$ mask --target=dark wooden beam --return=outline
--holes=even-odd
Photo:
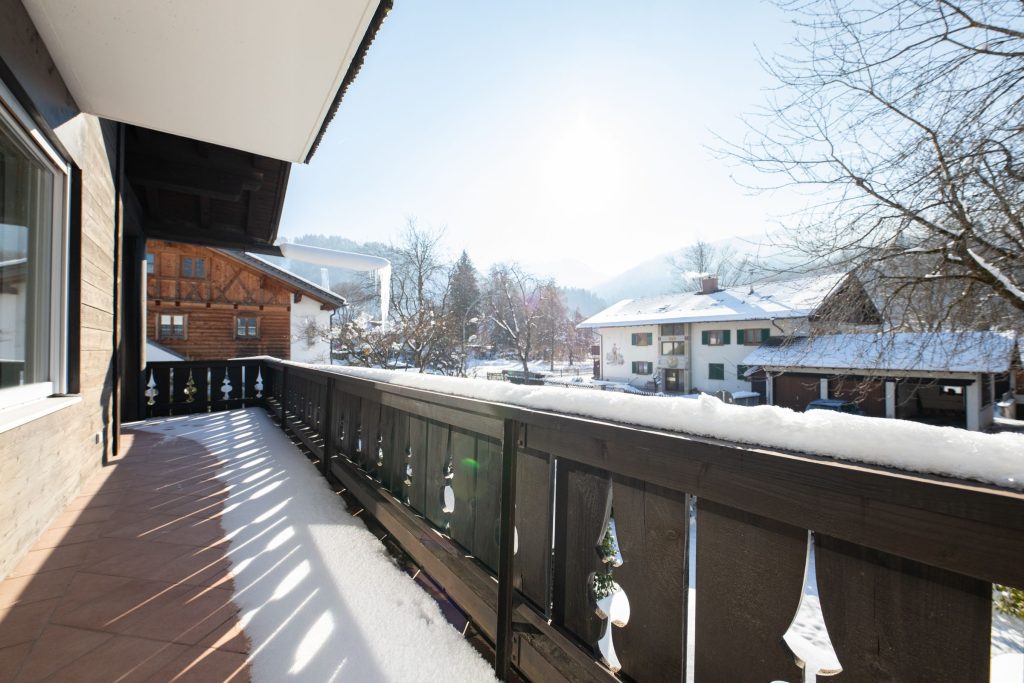
[[[250,167],[217,165],[206,163],[173,161],[150,155],[132,155],[128,169],[128,174],[132,183],[138,187],[150,187],[234,202],[240,201],[245,190],[257,190],[263,185],[264,173]]]

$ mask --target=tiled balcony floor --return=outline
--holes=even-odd
[[[125,433],[123,456],[97,474],[72,501],[0,587],[0,682],[61,681],[119,683],[151,681],[249,681],[248,640],[239,626],[220,515],[227,495],[224,484],[214,474],[223,463],[207,452],[196,452],[195,442],[169,440],[150,432]]]
[[[395,550],[392,557],[380,542],[388,537],[358,506],[350,508],[261,408],[154,420],[136,424],[124,432],[124,454],[89,481],[0,586],[0,683],[59,682],[133,683],[334,681],[493,680],[487,649],[440,588]]]

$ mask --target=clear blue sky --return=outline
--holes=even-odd
[[[361,241],[395,239],[410,216],[425,226],[446,227],[446,247],[454,254],[465,247],[480,268],[501,260],[517,260],[539,270],[562,270],[565,283],[586,285],[695,240],[761,234],[795,205],[785,196],[752,196],[729,178],[735,170],[705,147],[717,145],[712,132],[734,139],[742,134],[739,116],[757,109],[769,82],[757,62],[757,48],[769,53],[782,47],[792,32],[776,7],[752,0],[724,3],[685,1],[629,3],[587,2],[431,2],[398,0],[311,164],[293,168],[280,234],[290,238],[306,233],[337,234]]]

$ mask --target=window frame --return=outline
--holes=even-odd
[[[685,336],[685,327],[686,323],[665,323],[660,325],[660,334],[663,336]],[[680,331],[671,331],[677,329]]]
[[[650,361],[631,361],[631,373],[635,375],[652,375],[654,372],[654,364]],[[648,368],[646,372],[637,370],[638,366],[644,367]]]
[[[199,280],[207,280],[206,257],[185,256],[181,256],[179,267],[179,275],[182,279]],[[202,275],[196,275],[196,266],[202,263]],[[189,262],[189,274],[185,274],[185,263]]]
[[[234,317],[234,339],[242,341],[260,340],[261,332],[261,322],[259,316],[251,315],[240,315]],[[254,321],[256,330],[255,335],[244,334],[240,335],[238,323],[242,320],[250,320]],[[248,325],[246,325],[246,330],[248,330]]]
[[[65,395],[69,385],[69,352],[68,307],[70,298],[68,275],[70,267],[71,173],[71,163],[56,150],[4,82],[0,79],[0,121],[28,151],[29,155],[49,173],[53,181],[52,187],[49,255],[41,261],[48,266],[49,287],[48,296],[49,317],[47,330],[48,350],[39,360],[47,365],[47,380],[32,383],[0,388],[0,411],[22,405],[27,402],[58,395]]]
[[[708,363],[708,379],[717,381],[720,380],[725,380],[725,363]]]
[[[738,364],[736,367],[737,381],[751,381],[750,378],[746,377],[745,373],[753,366],[749,365]]]
[[[705,330],[701,332],[702,340],[702,345],[711,346],[728,346],[731,342],[731,330],[725,329],[717,329],[713,330]],[[712,341],[713,335],[717,341]]]
[[[737,331],[737,336],[736,343],[740,345],[751,346],[759,346],[765,342],[770,336],[771,332],[771,328],[742,328]],[[754,333],[752,336],[750,333]]]
[[[156,337],[159,340],[183,341],[188,339],[188,331],[189,315],[186,313],[166,313],[161,311],[157,314],[156,319],[157,332]],[[174,328],[173,317],[180,316],[183,318],[182,327],[182,335],[178,336],[173,334],[166,336],[162,333],[163,328],[162,319],[165,315],[172,318],[171,326],[172,332]]]
[[[649,332],[638,332],[634,333],[631,333],[631,345],[638,347],[647,347],[653,345],[653,333]],[[642,343],[639,343],[641,340],[647,340]]]
[[[662,340],[660,347],[660,356],[685,356],[686,352],[685,348],[686,342],[677,340]],[[666,346],[672,349],[679,347],[683,350],[679,352],[666,352]]]

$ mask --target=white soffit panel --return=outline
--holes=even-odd
[[[102,117],[293,162],[305,161],[377,7],[377,0],[73,0],[23,0],[26,7],[73,96],[82,110]]]

